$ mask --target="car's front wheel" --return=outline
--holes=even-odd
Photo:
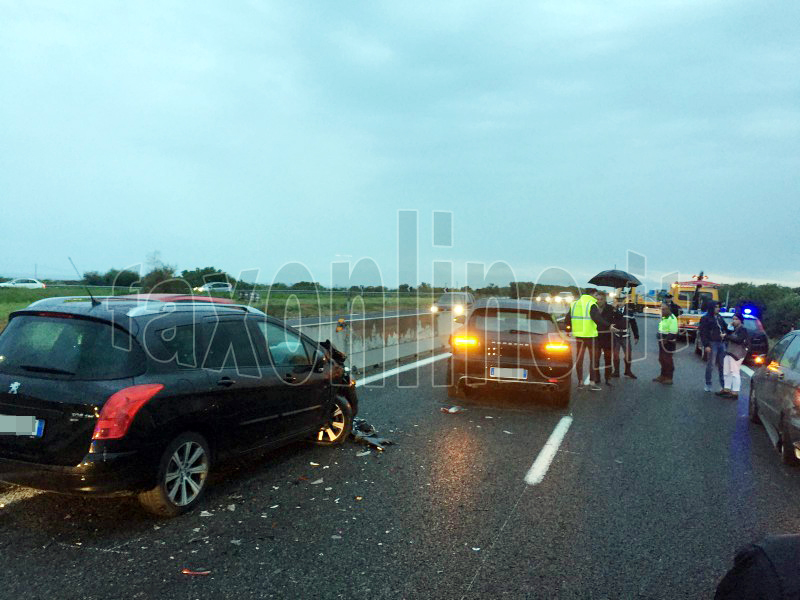
[[[186,432],[176,437],[167,447],[162,455],[158,469],[158,484],[152,489],[141,493],[138,498],[144,508],[155,515],[163,517],[174,517],[189,511],[197,504],[205,490],[210,464],[210,452],[208,444],[203,436],[192,432]]]
[[[341,396],[336,396],[334,402],[329,419],[320,429],[315,436],[314,440],[317,444],[324,445],[336,445],[344,443],[352,429],[352,409],[348,401]]]

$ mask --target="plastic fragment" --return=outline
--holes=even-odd
[[[312,462],[308,463],[312,466],[320,466],[319,463]]]
[[[338,535],[333,535],[332,534],[331,539],[337,540],[342,539],[342,536]]]
[[[367,451],[363,451],[356,454],[356,457],[361,457],[369,455],[371,455],[371,451],[369,450],[365,450]]]
[[[199,516],[202,517],[209,517],[214,516],[209,511],[204,510],[202,510]]]
[[[231,540],[231,543],[238,546],[241,545],[242,541],[243,540],[237,539],[233,540]]]
[[[232,512],[236,510],[236,508],[235,504],[231,504],[227,506],[227,510],[228,510]]]
[[[185,575],[196,576],[205,576],[210,575],[211,571],[210,570],[202,569],[194,570],[186,568],[183,568],[181,573]]]
[[[503,430],[503,433],[510,434],[512,434],[512,432],[505,430]]]
[[[334,488],[330,487],[327,487],[323,489],[326,491],[330,491]]]
[[[318,485],[323,483],[324,479],[322,478],[316,480],[311,482],[310,485]]]
[[[485,419],[493,419],[493,416],[485,416]]]
[[[473,547],[472,550],[478,552],[476,551],[480,551],[480,547]]]
[[[361,496],[355,496],[355,501],[359,501],[363,500],[363,497]]]
[[[277,504],[275,505],[273,505],[268,508],[273,509],[280,507],[279,506],[278,504]]]
[[[440,412],[454,414],[456,413],[463,412],[465,409],[459,406],[455,405],[448,408],[441,407]]]

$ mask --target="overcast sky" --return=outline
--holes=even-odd
[[[800,284],[800,34],[800,3],[732,0],[632,1],[273,2],[27,2],[0,1],[0,276],[74,277],[68,256],[84,271],[144,265],[154,251],[179,270],[214,265],[234,274],[257,268],[260,282],[270,282],[287,262],[304,265],[316,281],[331,282],[331,263],[371,258],[384,285],[398,285],[398,261],[415,262],[398,238],[398,210],[418,210],[419,280],[432,281],[432,261],[454,261],[453,284],[466,282],[465,262],[509,264],[517,280],[534,280],[562,268],[582,285],[596,270],[626,266],[629,249],[645,256],[648,281],[677,270],[682,279],[702,269],[714,280]],[[452,211],[452,245],[433,247],[433,211]],[[357,283],[376,283],[378,275],[364,269]],[[497,284],[509,281],[505,272],[496,270]]]

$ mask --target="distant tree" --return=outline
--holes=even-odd
[[[83,273],[83,282],[87,285],[95,286],[99,286],[106,285],[105,280],[103,275],[96,271],[91,271]]]
[[[302,281],[291,285],[288,289],[295,290],[311,290],[313,291],[319,289],[325,289],[317,283],[313,282]]]
[[[124,288],[128,288],[135,283],[139,281],[140,275],[134,271],[128,270],[121,270],[123,271],[111,268],[103,277],[105,285]]]
[[[411,291],[411,288],[409,284],[399,284],[398,290],[399,292],[404,293]]]
[[[154,268],[142,278],[141,284],[143,293],[169,293],[190,294],[192,289],[184,279],[176,276],[175,268],[168,265],[163,265]]]

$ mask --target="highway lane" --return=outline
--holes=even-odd
[[[766,533],[797,532],[800,527],[794,500],[800,490],[800,471],[783,467],[763,430],[746,419],[748,377],[738,404],[703,392],[703,364],[689,351],[677,355],[675,386],[663,387],[650,381],[658,372],[653,321],[648,321],[634,369],[640,379],[616,381],[613,390],[576,392],[566,412],[522,396],[491,396],[460,403],[466,411],[445,415],[444,360],[360,388],[361,415],[396,443],[381,454],[358,456],[365,449],[352,443],[332,450],[299,443],[276,453],[227,465],[216,475],[204,505],[191,514],[169,521],[152,521],[130,500],[80,499],[0,489],[0,582],[5,596],[105,598],[124,592],[132,597],[197,598],[319,597],[324,598],[506,598],[595,597],[691,598],[710,597],[717,582],[730,565],[736,548]],[[541,484],[529,487],[523,479],[550,435],[566,413],[574,418]],[[182,567],[211,569],[209,576],[182,576]]]

